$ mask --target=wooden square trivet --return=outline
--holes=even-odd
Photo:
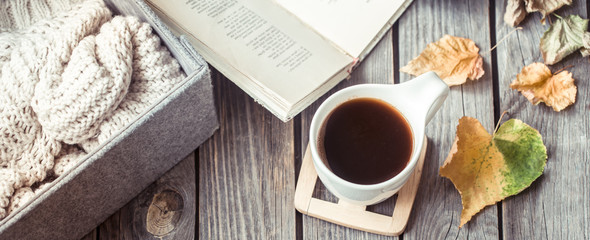
[[[390,236],[398,236],[403,232],[407,224],[419,184],[423,165],[427,147],[427,141],[425,136],[423,147],[417,164],[414,172],[403,187],[399,190],[392,217],[368,211],[366,211],[366,206],[356,205],[340,200],[337,204],[312,197],[318,176],[313,164],[310,149],[308,144],[303,160],[295,192],[294,206],[301,213],[340,225],[372,233]]]

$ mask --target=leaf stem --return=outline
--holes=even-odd
[[[562,71],[564,71],[564,70],[572,67],[575,65],[570,65],[566,66],[558,70],[554,73],[552,74],[555,75],[556,75]]]
[[[489,54],[501,43],[509,36],[517,30],[521,30],[524,28],[520,27],[516,27],[518,28],[515,28],[510,32],[506,35],[499,41],[489,50],[488,51],[486,54]]]
[[[495,129],[493,133],[494,134],[496,133],[500,125],[500,123],[501,123],[504,116],[507,112],[508,111],[504,111],[501,115],[498,121]]]

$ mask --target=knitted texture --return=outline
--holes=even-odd
[[[170,54],[166,47],[162,46],[160,42],[160,38],[153,34],[150,26],[146,23],[140,23],[137,18],[120,18],[121,23],[117,23],[119,19],[117,17],[112,21],[113,25],[118,24],[126,24],[131,32],[131,43],[134,47],[133,52],[132,73],[132,83],[128,89],[124,99],[114,111],[110,112],[104,121],[99,125],[97,134],[93,137],[80,142],[81,147],[87,152],[91,151],[108,140],[123,127],[165,94],[187,76],[180,70],[180,66]]]
[[[0,30],[1,32],[28,28],[29,27],[40,20],[53,18],[57,13],[61,13],[65,11],[71,10],[73,3],[69,0],[33,1],[35,0],[25,1],[22,0],[18,1],[3,1],[0,7]]]
[[[74,145],[63,144],[60,153],[55,157],[53,171],[54,176],[58,177],[62,175],[77,164],[80,159],[86,155],[85,152]],[[14,203],[14,198],[13,201]]]
[[[142,23],[135,17],[111,17],[111,13],[101,0],[83,0],[79,1],[55,0],[44,1],[28,0],[0,1],[0,85],[0,219],[29,201],[48,175],[59,177],[76,165],[81,158],[107,141],[124,126],[128,124],[185,77],[178,64],[146,23]]]

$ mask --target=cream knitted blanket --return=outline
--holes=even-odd
[[[61,175],[88,153],[106,141],[119,129],[127,124],[185,77],[179,66],[148,25],[133,17],[111,17],[111,13],[101,0],[83,0],[79,1],[61,0],[9,0],[0,2],[0,220],[24,204],[42,187],[48,177],[52,179]]]

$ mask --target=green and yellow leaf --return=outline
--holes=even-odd
[[[460,227],[466,223],[477,213],[487,205],[491,205],[508,197],[516,194],[527,188],[531,183],[541,175],[544,169],[547,157],[546,148],[543,143],[542,138],[539,132],[521,121],[516,119],[509,120],[503,124],[493,136],[488,133],[477,119],[466,117],[460,119],[454,144],[444,164],[439,171],[440,175],[451,180],[461,196],[463,208],[461,214]]]

